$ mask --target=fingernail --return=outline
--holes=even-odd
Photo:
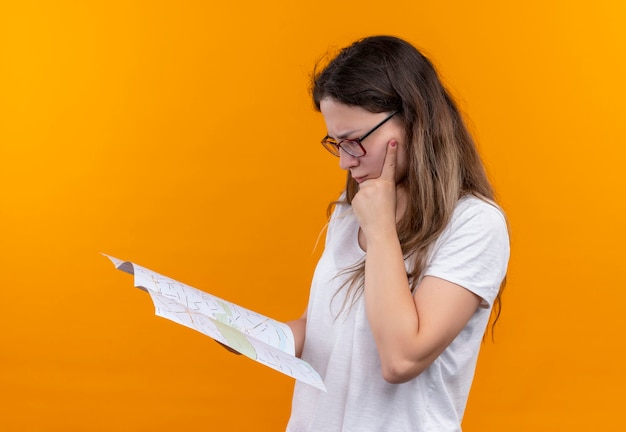
[[[390,144],[391,147],[396,147],[397,143],[396,141],[391,141]]]

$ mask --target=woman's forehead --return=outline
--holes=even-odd
[[[364,108],[347,105],[330,98],[323,98],[320,103],[320,110],[326,123],[328,134],[334,138],[339,139],[343,139],[351,137],[370,128],[372,121],[378,117],[383,116],[383,113],[373,113],[364,109]]]

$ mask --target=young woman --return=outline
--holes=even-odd
[[[312,87],[313,102],[326,121],[327,134],[321,142],[347,172],[347,187],[334,207],[328,227],[325,248],[314,275],[307,310],[301,318],[289,323],[295,335],[297,353],[320,373],[329,391],[323,392],[305,384],[296,383],[288,432],[459,431],[481,343],[494,303],[499,311],[499,297],[509,258],[509,242],[505,217],[494,201],[493,192],[472,139],[453,100],[442,85],[431,63],[413,45],[392,36],[367,37],[342,50],[328,65],[314,75]]]

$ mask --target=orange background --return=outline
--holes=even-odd
[[[204,336],[154,316],[149,296],[132,287],[132,277],[117,271],[99,252],[127,259],[280,320],[296,318],[306,306],[308,286],[319,250],[313,252],[316,237],[325,222],[325,208],[343,186],[343,172],[317,142],[325,132],[322,117],[313,110],[306,90],[314,61],[327,50],[368,34],[394,34],[409,39],[431,56],[469,119],[511,224],[513,249],[503,314],[493,342],[485,342],[464,423],[465,431],[624,430],[624,337],[626,309],[624,202],[626,155],[624,104],[626,100],[626,4],[622,0],[585,2],[539,1],[342,2],[322,0],[312,4],[284,0],[271,2],[110,1],[106,2],[3,2],[0,8],[0,305],[0,431],[57,431],[282,430],[289,414],[293,380],[249,360],[231,355]]]

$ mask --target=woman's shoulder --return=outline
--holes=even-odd
[[[503,211],[494,201],[473,195],[467,195],[458,200],[450,220],[438,239],[439,244],[450,241],[475,243],[479,237],[483,241],[493,241],[504,244],[508,244],[509,240],[509,226],[505,215]]]
[[[476,196],[465,196],[458,201],[450,221],[431,249],[428,264],[424,274],[440,277],[464,287],[484,299],[483,306],[491,304],[496,296],[500,285],[506,273],[510,252],[510,245],[507,222],[503,211],[496,203]]]
[[[331,202],[330,206],[332,206],[331,219],[333,219],[344,214],[352,208],[347,199],[346,191],[344,190],[337,199]]]
[[[491,225],[507,225],[506,217],[501,207],[495,202],[491,200],[473,195],[465,195],[459,199],[453,213],[451,223],[467,220],[478,219]]]

